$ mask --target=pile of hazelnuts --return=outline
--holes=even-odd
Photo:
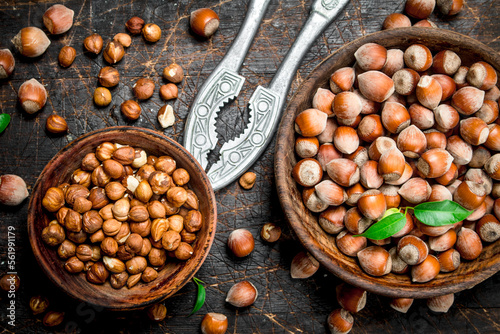
[[[319,88],[313,97],[312,108],[300,112],[295,119],[296,140],[295,152],[302,159],[293,167],[292,176],[303,188],[302,195],[305,206],[311,211],[319,214],[318,222],[327,233],[335,235],[338,249],[347,256],[356,257],[362,269],[371,276],[382,276],[391,272],[397,274],[410,273],[413,283],[429,282],[441,272],[450,272],[457,269],[462,259],[467,261],[477,259],[483,248],[483,244],[497,241],[500,235],[500,184],[492,181],[500,179],[500,128],[498,121],[500,91],[497,86],[497,73],[491,65],[482,60],[465,67],[459,55],[450,50],[442,50],[434,54],[423,44],[414,44],[404,50],[394,49],[388,50],[377,43],[367,43],[355,52],[356,65],[335,70],[329,81],[330,89]],[[473,212],[464,222],[438,227],[427,226],[407,212],[405,226],[393,236],[383,240],[371,240],[359,235],[384,216],[386,209],[417,205],[424,202],[452,200]]]
[[[111,286],[116,289],[126,286],[131,288],[142,280],[145,284],[154,281],[167,263],[173,261],[186,261],[193,256],[193,245],[197,239],[197,232],[203,227],[203,218],[199,208],[199,201],[196,195],[188,186],[190,175],[185,169],[177,167],[176,161],[171,156],[158,156],[149,155],[142,149],[109,142],[104,142],[96,148],[95,152],[89,153],[82,159],[81,166],[71,174],[70,181],[48,189],[43,197],[42,206],[55,217],[42,231],[41,236],[46,245],[57,247],[57,253],[67,271],[74,274],[84,272],[88,281],[95,284],[104,284],[108,279]]]

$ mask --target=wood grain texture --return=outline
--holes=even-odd
[[[277,136],[277,144],[275,163],[275,171],[278,193],[287,219],[303,244],[325,267],[347,282],[378,294],[395,298],[399,297],[414,298],[427,298],[460,291],[470,288],[497,273],[500,269],[500,241],[486,246],[478,259],[474,261],[464,261],[459,268],[451,273],[441,274],[429,282],[416,284],[411,282],[410,275],[389,274],[382,277],[374,277],[365,273],[359,266],[356,259],[346,256],[336,247],[335,236],[327,234],[318,224],[317,217],[308,210],[303,203],[301,190],[292,177],[292,169],[297,162],[294,147],[295,137],[294,122],[296,115],[302,111],[312,107],[312,98],[319,87],[328,89],[331,73],[340,68],[351,65],[355,62],[354,53],[360,46],[369,43],[378,43],[389,49],[398,48],[404,50],[412,44],[425,44],[434,54],[444,49],[453,50],[461,57],[463,66],[470,66],[477,61],[484,60],[493,66],[498,73],[500,69],[500,55],[488,47],[467,36],[440,29],[414,28],[405,28],[374,33],[354,41],[344,46],[323,61],[302,84],[299,90],[291,100],[280,124]]]
[[[75,26],[63,36],[50,36],[52,44],[44,55],[34,60],[16,56],[16,69],[10,80],[0,82],[0,109],[13,117],[10,126],[0,136],[0,173],[14,173],[23,177],[31,190],[44,167],[57,152],[72,140],[90,131],[114,125],[134,125],[162,131],[156,120],[156,112],[163,104],[158,95],[158,86],[152,99],[142,102],[144,113],[136,123],[129,123],[120,115],[120,103],[132,97],[132,85],[139,77],[151,77],[158,84],[163,83],[161,72],[173,59],[184,67],[186,77],[179,87],[179,98],[171,102],[176,114],[176,125],[162,132],[182,143],[184,123],[197,90],[222,58],[234,39],[243,19],[247,1],[229,0],[173,0],[143,1],[124,0],[90,1],[70,0],[61,2],[75,11]],[[229,317],[228,333],[326,333],[325,320],[330,311],[338,307],[335,298],[335,286],[341,281],[323,268],[308,280],[291,280],[289,273],[290,262],[301,246],[287,226],[277,197],[273,172],[275,145],[269,145],[265,153],[251,169],[257,174],[257,182],[253,190],[245,191],[235,183],[216,193],[218,204],[217,234],[209,256],[196,276],[207,283],[207,303],[197,314],[187,319],[196,299],[196,286],[191,282],[164,303],[168,310],[167,320],[159,324],[151,324],[143,312],[113,313],[78,302],[65,295],[50,282],[36,263],[29,244],[26,226],[28,202],[16,208],[2,207],[0,211],[0,272],[6,271],[7,225],[16,227],[16,264],[22,282],[16,298],[16,329],[6,324],[6,308],[8,299],[2,294],[0,304],[0,329],[7,333],[51,333],[55,332],[196,333],[205,312],[222,312]],[[390,308],[387,299],[369,293],[367,307],[355,316],[354,333],[492,333],[500,331],[500,282],[498,274],[473,288],[456,294],[456,303],[446,315],[439,315],[426,310],[425,301],[416,301],[407,314],[400,314]],[[240,72],[247,80],[239,97],[220,112],[217,127],[221,144],[241,133],[248,119],[246,104],[257,85],[268,84],[305,20],[312,0],[272,1]],[[289,94],[290,99],[298,86],[321,61],[339,47],[362,36],[379,30],[386,15],[403,10],[405,0],[352,0],[337,19],[321,36],[307,54],[296,76]],[[155,44],[145,44],[141,37],[135,37],[123,60],[116,66],[122,77],[120,85],[112,90],[113,101],[107,108],[95,108],[90,97],[97,84],[96,74],[105,64],[101,56],[91,57],[84,53],[81,44],[87,35],[97,31],[108,41],[116,33],[125,32],[124,23],[133,15],[141,16],[145,21],[157,23],[162,29],[162,38]],[[500,3],[496,1],[468,0],[459,16],[447,19],[434,14],[430,18],[441,27],[466,34],[500,52],[500,24],[495,14],[500,12]],[[13,49],[10,40],[23,27],[30,25],[41,27],[43,13],[54,1],[4,1],[0,2],[0,47]],[[23,81],[34,77],[45,85],[50,96],[46,107],[35,116],[26,115],[16,103],[16,91]],[[222,19],[219,31],[209,40],[198,39],[191,34],[188,27],[189,12],[202,6],[214,9]],[[40,316],[32,316],[28,306],[29,297],[45,293],[50,299],[52,309],[64,310],[66,314],[64,324],[54,330],[43,327]],[[259,291],[259,297],[253,306],[237,311],[223,301],[231,285],[243,279],[251,280]],[[232,230],[245,227],[256,236],[256,249],[248,258],[236,259],[229,254],[225,246],[227,237]],[[69,125],[69,134],[54,137],[45,131],[45,120],[53,112],[65,117]],[[284,232],[281,241],[272,245],[262,242],[258,236],[260,228],[266,221],[280,224]],[[69,69],[61,69],[57,63],[58,52],[63,45],[71,45],[78,51],[75,62]]]

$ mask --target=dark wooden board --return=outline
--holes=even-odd
[[[23,58],[16,54],[16,70],[10,80],[0,82],[0,109],[12,116],[11,124],[0,137],[0,173],[14,173],[23,177],[31,189],[44,166],[58,151],[72,140],[89,131],[109,126],[130,124],[121,117],[119,109],[121,102],[132,97],[131,86],[139,77],[150,77],[161,85],[161,71],[172,59],[182,65],[187,75],[180,85],[179,98],[171,103],[176,113],[176,125],[162,132],[182,143],[184,123],[197,90],[221,59],[235,37],[243,19],[247,1],[128,1],[108,0],[104,1],[68,1],[62,2],[75,11],[75,26],[67,33],[59,37],[50,36],[52,44],[44,55],[35,60]],[[291,259],[302,248],[285,222],[276,193],[273,172],[274,142],[250,170],[257,173],[257,184],[248,192],[233,184],[217,192],[219,219],[214,245],[206,261],[196,276],[207,283],[207,303],[196,315],[187,318],[196,298],[196,286],[190,282],[175,296],[165,302],[168,310],[167,320],[159,324],[150,324],[143,311],[112,313],[70,299],[50,283],[36,263],[29,245],[26,226],[27,202],[16,208],[0,207],[0,273],[6,272],[7,226],[16,227],[16,267],[22,282],[16,297],[16,328],[9,327],[6,316],[7,296],[1,295],[0,327],[3,332],[28,333],[55,332],[42,326],[41,317],[32,315],[28,307],[29,298],[36,294],[48,295],[52,308],[66,311],[65,322],[56,330],[61,332],[196,333],[205,312],[223,312],[229,317],[229,333],[320,333],[326,331],[325,320],[329,312],[338,307],[335,298],[335,286],[341,281],[322,268],[308,280],[291,280],[289,273]],[[366,308],[355,316],[354,333],[492,333],[500,331],[500,278],[497,274],[474,288],[457,294],[455,304],[446,316],[427,311],[424,301],[416,301],[406,316],[393,311],[384,298],[370,294]],[[221,112],[218,125],[220,144],[242,132],[248,118],[246,103],[257,85],[268,84],[307,16],[311,0],[272,1],[240,72],[247,80],[239,97]],[[124,23],[135,14],[162,27],[162,38],[158,43],[145,45],[141,37],[135,37],[123,60],[117,66],[122,78],[119,86],[112,89],[113,101],[106,109],[93,106],[91,95],[97,84],[96,74],[105,64],[101,56],[93,58],[83,53],[82,40],[95,31],[109,40],[114,34],[125,31]],[[336,48],[363,35],[379,30],[386,15],[403,9],[405,0],[353,0],[308,52],[293,82],[288,99],[311,70]],[[443,18],[434,14],[430,18],[441,27],[466,34],[500,52],[500,25],[496,13],[500,13],[500,3],[496,1],[469,0],[457,18]],[[0,47],[13,49],[10,39],[23,27],[30,25],[41,27],[43,12],[55,2],[4,1],[0,1]],[[36,115],[26,115],[16,103],[17,90],[23,81],[34,77],[45,85],[50,96],[46,107]],[[193,36],[188,28],[189,12],[202,6],[213,8],[221,18],[220,29],[211,40],[202,40]],[[260,292],[255,305],[237,311],[223,301],[232,284],[243,279],[251,280]],[[247,259],[236,259],[229,255],[225,245],[228,234],[239,227],[249,228],[256,238],[256,249]],[[158,86],[153,98],[142,103],[144,114],[133,125],[160,130],[155,113],[164,103],[159,99]],[[265,222],[277,222],[285,231],[279,243],[266,245],[258,236],[260,228]],[[69,133],[64,136],[49,135],[45,130],[45,120],[53,112],[65,117],[69,125]],[[77,51],[76,62],[68,69],[61,69],[57,63],[57,55],[62,45],[72,45]]]

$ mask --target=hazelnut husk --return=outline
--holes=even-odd
[[[144,25],[144,20],[139,17],[135,16],[134,16],[127,21],[125,25],[128,30],[131,34],[140,34]]]
[[[33,296],[30,300],[29,305],[34,315],[40,314],[45,312],[49,306],[49,302],[47,298],[43,296],[39,295],[37,296]]]
[[[174,63],[172,63],[163,70],[163,78],[171,82],[172,83],[179,83],[183,80],[184,76],[183,68],[178,64]]]
[[[140,100],[144,100],[148,99],[153,95],[155,87],[155,83],[150,79],[146,78],[141,78],[136,81],[136,83],[132,86],[135,97]]]
[[[119,73],[117,69],[110,66],[107,66],[102,68],[99,72],[98,77],[99,84],[105,87],[112,87],[117,86],[120,80],[120,76]]]
[[[280,238],[281,234],[281,228],[277,225],[273,223],[265,223],[261,230],[261,238],[266,241],[271,243],[276,241]]]
[[[76,57],[76,51],[73,47],[67,46],[63,46],[65,47],[62,47],[59,53],[58,58],[59,64],[63,67],[69,67],[74,61]]]
[[[112,41],[107,44],[107,45],[105,49],[104,48],[103,56],[106,61],[111,64],[115,64],[120,61],[123,57],[125,53],[125,52],[124,48],[122,44],[116,41]]]
[[[98,34],[95,33],[85,38],[83,43],[86,50],[90,52],[95,54],[99,54],[101,52],[103,45],[103,41],[102,37]]]
[[[131,100],[126,100],[121,104],[120,109],[122,113],[127,119],[132,120],[137,120],[141,114],[141,108],[139,104],[135,101]]]

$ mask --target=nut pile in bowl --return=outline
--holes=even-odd
[[[280,199],[288,219],[307,249],[327,268],[348,282],[373,292],[393,297],[425,298],[457,291],[474,285],[498,271],[498,263],[494,259],[497,252],[498,220],[492,213],[498,193],[494,184],[499,148],[496,144],[499,90],[496,86],[497,56],[489,57],[481,45],[476,51],[472,45],[479,44],[455,33],[414,28],[382,32],[367,36],[347,45],[325,60],[308,78],[290,104],[280,126],[275,165]],[[467,219],[445,227],[429,227],[414,217],[412,208],[431,201],[453,201],[472,213]],[[382,219],[387,209],[407,208],[405,226],[387,238],[371,240],[358,235],[365,233]],[[293,179],[297,184],[285,185]]]
[[[111,286],[117,289],[126,286],[130,289],[141,280],[146,283],[153,281],[158,277],[158,273],[169,257],[184,261],[189,259],[193,253],[192,243],[196,241],[196,233],[201,229],[203,221],[197,196],[188,186],[190,175],[184,168],[177,168],[175,160],[169,156],[152,156],[142,149],[110,142],[104,142],[96,148],[95,152],[89,153],[82,160],[81,167],[71,174],[71,183],[63,183],[56,187],[48,188],[42,200],[42,204],[47,211],[53,213],[55,218],[42,231],[42,239],[48,246],[58,246],[57,251],[59,258],[65,261],[64,268],[71,273],[86,272],[87,281],[96,284],[102,284],[109,279]]]

